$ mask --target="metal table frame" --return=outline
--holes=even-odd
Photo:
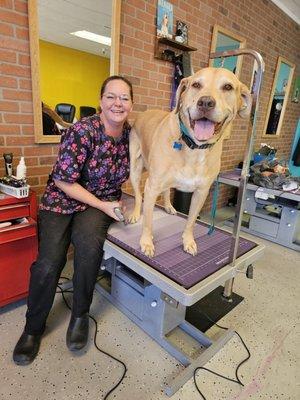
[[[104,246],[104,256],[101,268],[110,278],[109,286],[104,278],[96,284],[96,290],[127,316],[182,364],[186,367],[174,380],[167,385],[165,392],[168,396],[172,395],[193,376],[194,369],[205,364],[231,339],[234,334],[233,330],[228,330],[215,341],[185,320],[186,307],[192,305],[229,279],[233,279],[239,272],[245,272],[248,266],[260,257],[263,251],[263,246],[259,245],[242,256],[236,259],[235,265],[227,265],[189,289],[186,289],[110,241],[106,240]],[[168,335],[176,328],[180,328],[184,333],[197,341],[205,349],[197,358],[192,358],[169,340]]]
[[[210,59],[221,58],[223,59],[227,57],[243,55],[248,55],[253,57],[257,63],[257,83],[254,88],[254,91],[252,95],[252,101],[250,117],[250,123],[248,135],[248,144],[245,150],[243,165],[239,187],[235,218],[233,228],[233,232],[230,256],[231,264],[234,265],[236,260],[239,236],[241,227],[245,197],[246,195],[246,186],[248,181],[250,162],[252,155],[256,132],[256,125],[257,113],[259,102],[259,98],[265,66],[263,59],[259,53],[250,49],[238,49],[221,52],[210,53]],[[231,279],[226,282],[223,295],[230,300],[233,289],[233,279]]]

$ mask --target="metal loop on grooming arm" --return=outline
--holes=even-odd
[[[258,105],[259,96],[261,88],[263,74],[265,69],[265,65],[262,56],[256,51],[248,49],[238,49],[229,51],[210,53],[210,59],[221,58],[224,60],[226,57],[242,55],[250,55],[256,60],[258,67],[256,81],[252,95],[252,102],[250,118],[251,126],[248,133],[248,143],[245,152],[239,187],[238,192],[238,196],[236,208],[235,219],[233,229],[232,239],[229,257],[229,262],[233,267],[236,261],[240,232],[243,210],[244,200],[246,192],[246,186],[248,181],[250,164],[256,132],[256,124]],[[232,294],[233,279],[226,281],[223,294],[225,298],[230,298]]]

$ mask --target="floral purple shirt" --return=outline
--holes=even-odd
[[[98,113],[90,117],[84,118],[73,125],[62,135],[58,158],[49,177],[45,191],[40,204],[40,209],[65,214],[69,214],[80,211],[84,211],[88,206],[68,196],[54,184],[54,179],[70,183],[78,183],[101,200],[106,201],[118,201],[121,197],[121,185],[129,178],[129,134],[131,127],[127,122],[125,123],[122,136],[117,140],[105,134],[105,128]]]

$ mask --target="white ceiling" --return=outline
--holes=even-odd
[[[289,16],[296,22],[300,25],[300,0],[270,0],[280,8]]]
[[[41,39],[68,47],[107,57],[109,58],[110,54],[110,47],[103,45],[70,35],[70,32],[81,30],[87,30],[97,34],[110,37],[111,27],[112,0],[38,0],[39,26]],[[300,0],[271,0],[288,15],[300,25]]]
[[[111,37],[111,28],[112,0],[38,0],[39,30],[41,39],[64,46],[103,56],[109,58],[110,54],[110,47],[71,35],[69,33],[81,30],[86,30],[101,35]]]

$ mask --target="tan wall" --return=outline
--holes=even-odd
[[[192,55],[194,70],[207,65],[213,25],[217,24],[242,36],[247,40],[247,47],[261,52],[266,64],[266,70],[261,99],[261,108],[259,113],[256,148],[262,140],[261,135],[267,109],[268,101],[278,56],[286,57],[290,61],[298,64],[294,77],[299,75],[299,47],[300,39],[299,26],[269,0],[254,0],[250,2],[243,0],[218,1],[214,0],[170,0],[174,7],[174,20],[180,19],[186,22],[189,28],[189,44],[199,49]],[[34,145],[32,100],[30,70],[27,5],[27,1],[15,0],[1,0],[0,5],[0,152],[2,161],[0,163],[0,175],[4,174],[3,151],[10,151],[14,153],[16,166],[20,155],[25,155],[28,167],[29,183],[40,193],[43,189],[57,152],[57,145]],[[170,96],[172,67],[170,63],[154,59],[155,22],[157,1],[122,0],[120,73],[126,75],[134,83],[135,103],[135,113],[148,108],[163,108],[168,109]],[[242,159],[246,138],[247,123],[240,120],[235,124],[230,140],[225,143],[222,164],[222,168],[227,170],[235,166]],[[289,100],[280,137],[266,140],[270,145],[274,145],[278,150],[279,157],[288,157],[299,113],[299,104],[293,103]],[[244,58],[242,79],[246,84],[250,83],[252,64],[251,58]]]

